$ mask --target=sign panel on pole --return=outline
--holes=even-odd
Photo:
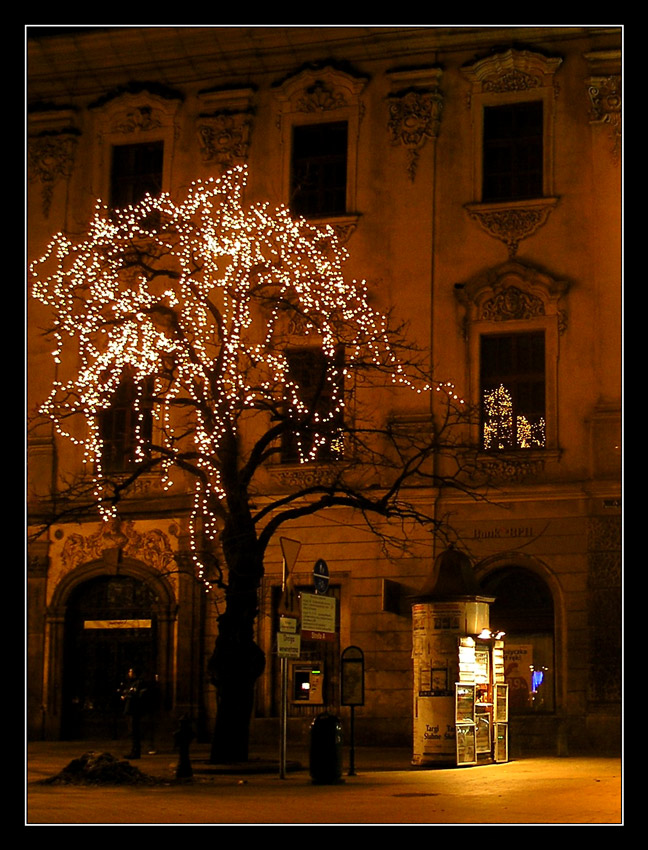
[[[336,636],[336,601],[334,597],[321,596],[315,594],[301,593],[302,635],[304,639],[334,641]]]

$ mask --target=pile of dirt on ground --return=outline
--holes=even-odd
[[[59,773],[42,781],[42,784],[112,785],[147,784],[154,784],[158,780],[143,773],[128,761],[123,759],[118,759],[109,753],[97,754],[93,752],[89,752],[73,760]]]

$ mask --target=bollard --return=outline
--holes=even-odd
[[[179,759],[176,771],[176,778],[180,779],[191,778],[193,774],[189,753],[189,746],[194,737],[191,720],[186,714],[180,718],[178,730],[174,734],[174,741],[179,750]]]
[[[310,774],[314,784],[333,784],[342,782],[342,728],[339,718],[327,712],[323,712],[316,716],[311,726],[310,735]]]

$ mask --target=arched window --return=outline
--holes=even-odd
[[[511,566],[491,572],[480,584],[484,593],[495,598],[490,610],[491,627],[505,632],[505,677],[509,685],[510,707],[512,713],[532,713],[552,712],[555,708],[554,610],[553,598],[549,589],[539,576],[527,569]]]

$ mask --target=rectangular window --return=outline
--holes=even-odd
[[[339,215],[346,213],[347,176],[347,155],[348,129],[346,120],[337,122],[293,126],[290,194],[291,198],[290,205],[295,213],[308,217]]]
[[[290,408],[288,415],[293,426],[284,434],[281,450],[282,463],[298,463],[308,456],[313,460],[329,462],[341,458],[343,449],[341,428],[343,419],[342,409],[335,409],[342,394],[342,375],[343,357],[341,349],[336,357],[336,365],[339,369],[337,377],[329,375],[329,362],[320,348],[303,348],[286,351],[289,367],[289,380],[297,386],[301,410]]]
[[[485,107],[483,115],[483,177],[482,200],[486,202],[509,201],[543,197],[543,101],[527,102]]]
[[[138,461],[138,443],[145,457],[149,454],[152,437],[152,400],[153,384],[152,379],[147,380],[141,390],[132,379],[124,379],[115,394],[110,407],[100,414],[99,423],[99,431],[102,442],[102,467],[104,472],[114,472],[125,471]]]
[[[146,194],[156,197],[162,192],[163,159],[164,145],[162,141],[117,145],[112,150],[111,185],[110,204],[114,209],[136,204],[143,199]]]
[[[480,373],[483,448],[487,450],[509,450],[531,448],[543,448],[546,442],[545,429],[545,345],[544,331],[526,333],[485,335],[481,337]]]

